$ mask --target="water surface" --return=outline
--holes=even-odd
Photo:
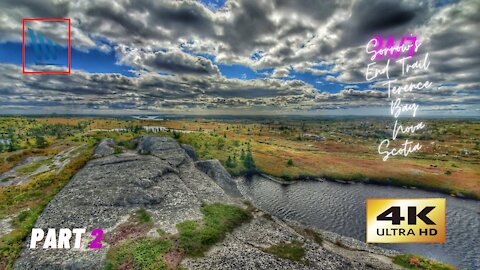
[[[365,230],[366,214],[365,203],[367,198],[447,198],[447,242],[443,244],[383,244],[379,246],[401,251],[405,253],[415,253],[436,260],[452,264],[462,269],[480,269],[480,202],[455,198],[439,193],[412,189],[356,183],[347,185],[333,182],[319,182],[309,181],[286,185],[280,184],[259,176],[253,176],[252,179],[241,179],[239,186],[240,191],[249,198],[260,208],[274,215],[299,221],[318,228],[331,231],[360,240],[365,241]]]

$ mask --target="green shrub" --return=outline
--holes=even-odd
[[[292,159],[288,159],[287,164],[289,166],[293,166],[294,164],[293,160]]]
[[[145,224],[151,223],[153,222],[151,217],[150,213],[143,208],[142,208],[138,210],[137,209],[136,215],[137,219],[140,223]]]

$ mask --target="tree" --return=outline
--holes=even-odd
[[[17,139],[14,134],[13,131],[9,131],[9,135],[10,143],[9,141],[8,151],[11,152],[15,151],[19,149],[19,147]]]
[[[245,157],[245,152],[243,148],[242,147],[240,159],[242,160],[246,160],[245,159],[246,155]]]
[[[48,146],[48,142],[47,141],[43,136],[39,135],[37,135],[36,138],[36,144],[37,148],[46,148]]]
[[[287,164],[289,166],[293,166],[294,164],[293,160],[292,159],[288,159]]]
[[[231,156],[228,156],[228,158],[226,162],[226,166],[229,168],[233,168],[237,166],[235,159],[232,159]]]
[[[0,153],[3,152],[4,152],[5,148],[4,144],[2,143],[0,143]]]
[[[255,164],[251,151],[248,151],[244,160],[244,164],[245,168],[249,170],[250,171],[255,170]]]

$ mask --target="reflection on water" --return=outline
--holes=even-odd
[[[379,246],[398,250],[405,253],[415,253],[432,259],[449,263],[464,269],[480,269],[480,202],[455,198],[443,194],[419,190],[406,189],[395,187],[368,185],[359,183],[347,185],[331,182],[300,182],[290,185],[283,185],[255,175],[251,180],[240,180],[239,189],[260,208],[274,215],[300,221],[306,224],[365,241],[365,203],[367,198],[447,198],[447,242],[443,244],[383,244]]]

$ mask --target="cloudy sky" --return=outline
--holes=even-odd
[[[365,73],[371,57],[365,51],[366,44],[375,36],[392,37],[398,40],[403,36],[414,35],[422,44],[412,60],[422,60],[427,53],[431,63],[427,71],[418,71],[402,76],[397,66],[392,65],[390,76],[397,78],[397,85],[426,81],[432,81],[432,88],[416,91],[401,97],[404,103],[413,102],[420,104],[419,115],[480,116],[480,0],[403,0],[356,0],[352,1],[332,0],[204,0],[200,1],[122,0],[81,1],[45,0],[1,0],[0,5],[0,114],[15,113],[84,113],[145,114],[166,113],[197,114],[291,114],[388,115],[389,104],[384,77],[366,82]],[[22,18],[40,18],[71,18],[71,75],[22,75]],[[66,32],[32,24],[32,28],[60,44],[66,44]],[[33,46],[26,31],[25,39],[28,50]]]

